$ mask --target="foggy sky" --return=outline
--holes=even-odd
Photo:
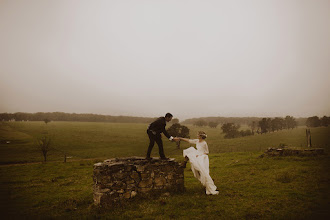
[[[297,117],[330,115],[330,0],[230,0],[226,1],[162,0],[103,1],[35,0],[23,1],[9,0],[0,0],[0,112],[51,112],[55,111],[156,117],[169,112],[180,119],[207,116],[266,116],[270,117],[292,115]]]

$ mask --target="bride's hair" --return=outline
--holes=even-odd
[[[206,133],[203,131],[198,131],[198,135],[201,136],[202,139],[206,139],[207,137]]]

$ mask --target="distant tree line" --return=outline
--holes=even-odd
[[[258,122],[258,128],[257,132],[262,134],[264,133],[273,132],[285,129],[292,129],[297,127],[297,123],[295,118],[292,116],[287,116],[284,118],[276,117],[272,119],[273,118],[261,118],[263,119]]]
[[[202,117],[200,118],[196,118],[188,119],[182,122],[182,124],[191,124],[197,126],[203,126],[218,127],[216,126],[220,124],[222,125],[226,123],[231,123],[243,125],[250,125],[254,122],[258,122],[258,121],[262,120],[262,117]],[[302,126],[306,125],[306,122],[307,118],[298,118],[296,119],[295,120],[298,126]]]
[[[226,123],[221,126],[221,128],[222,130],[225,135],[224,138],[234,138],[248,136],[253,135],[253,133],[252,131],[247,129],[248,130],[243,130],[239,131],[240,125],[238,124],[230,123]]]
[[[188,119],[182,122],[182,124],[190,124],[198,126],[208,126],[210,122],[212,123],[216,123],[217,125],[222,124],[228,123],[241,124],[249,124],[253,121],[256,121],[261,119],[262,118],[254,117],[202,117],[200,118],[196,118]]]
[[[216,128],[218,126],[219,122],[211,121],[208,122],[204,120],[200,119],[201,120],[194,121],[193,125],[201,127],[204,126],[208,126],[212,128]]]
[[[46,124],[50,121],[69,121],[92,122],[101,122],[134,123],[151,123],[155,118],[140,117],[122,116],[98,115],[100,114],[78,114],[74,113],[54,112],[46,112],[28,113],[19,112],[15,113],[0,113],[0,121],[9,121],[13,120],[18,121],[45,121]]]
[[[222,125],[226,123],[241,124],[239,125],[245,124],[250,126],[253,134],[259,127],[259,132],[262,133],[281,130],[285,128],[287,129],[305,125],[311,127],[328,126],[330,123],[330,117],[324,116],[321,118],[315,116],[307,118],[300,118],[296,119],[291,116],[288,116],[284,118],[277,117],[273,119],[269,118],[247,117],[208,117],[188,119],[181,123],[184,124],[192,124],[198,126],[209,126],[213,128],[217,127],[220,123]],[[0,121],[9,121],[13,120],[18,121],[43,121],[47,123],[51,121],[69,121],[92,122],[138,123],[150,123],[157,118],[145,117],[119,116],[115,116],[95,114],[79,114],[75,113],[53,112],[44,112],[30,113],[18,112],[16,113],[0,113]],[[178,123],[180,121],[176,118],[172,120],[172,124]]]
[[[321,118],[320,118],[316,116],[312,116],[314,117],[309,117],[306,122],[306,126],[309,127],[318,127],[322,126],[327,127],[330,125],[330,117],[324,116]]]
[[[263,118],[259,121],[252,121],[249,125],[251,129],[252,130],[241,130],[239,131],[240,126],[239,124],[231,123],[226,123],[221,126],[222,132],[226,135],[223,137],[228,138],[233,138],[254,135],[255,131],[259,134],[278,131],[284,129],[292,129],[297,127],[297,123],[294,117],[292,116],[287,116],[284,118],[277,117],[273,118]]]

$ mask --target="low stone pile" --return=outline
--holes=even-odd
[[[266,156],[313,156],[326,154],[325,153],[323,148],[314,148],[304,149],[286,148],[268,148],[261,157]]]
[[[121,200],[127,200],[136,196],[141,195],[178,191],[184,191],[184,169],[174,159],[164,160],[154,158],[150,161],[140,157],[130,157],[128,158],[115,158],[106,160],[102,163],[94,164],[94,173],[93,177],[94,183],[94,203],[101,206],[109,206]]]

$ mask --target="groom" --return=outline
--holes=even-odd
[[[161,159],[169,159],[165,157],[165,156],[163,148],[163,143],[161,137],[161,133],[162,133],[171,141],[175,140],[177,139],[169,135],[167,131],[165,130],[166,122],[170,122],[171,121],[173,116],[171,113],[167,113],[164,117],[160,117],[155,121],[151,123],[148,127],[147,132],[150,141],[147,153],[146,159],[151,159],[150,155],[155,142],[157,143],[159,150],[159,154]]]

